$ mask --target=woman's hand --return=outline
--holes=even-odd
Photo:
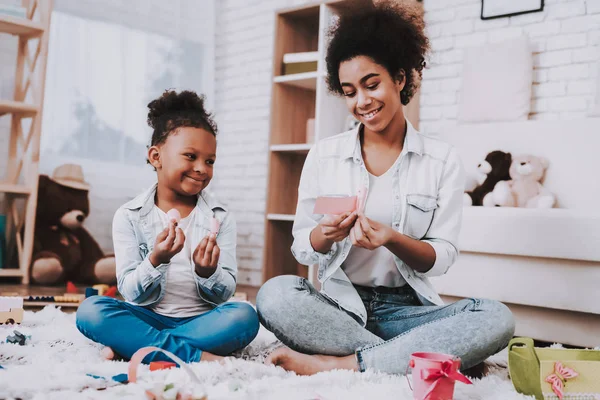
[[[212,233],[204,237],[194,251],[193,258],[195,265],[195,271],[200,277],[207,278],[211,276],[216,271],[218,264],[220,253],[220,249],[216,241],[216,234]]]
[[[352,242],[352,245],[370,250],[373,250],[381,246],[387,245],[390,241],[395,231],[391,227],[376,221],[367,218],[364,214],[360,213],[358,216],[357,221],[352,228],[349,235]]]
[[[161,264],[166,264],[170,262],[171,258],[182,250],[185,242],[185,235],[181,228],[175,226],[175,222],[170,221],[168,227],[163,230],[156,238],[153,250],[149,257],[149,260],[154,267],[156,267]]]
[[[339,242],[345,239],[349,234],[357,218],[357,214],[354,212],[338,215],[327,215],[323,217],[318,226],[322,235],[328,240],[335,242]]]

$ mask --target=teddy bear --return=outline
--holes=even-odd
[[[467,190],[464,195],[463,202],[464,206],[495,206],[491,194],[498,182],[510,179],[509,171],[512,160],[512,154],[497,150],[487,154],[484,161],[478,165],[478,170],[477,185],[471,190]]]
[[[71,281],[77,283],[96,284],[96,283],[113,284],[116,280],[116,264],[113,256],[105,256],[98,244],[82,225],[89,213],[89,185],[84,181],[81,167],[73,164],[66,164],[56,168],[51,178],[47,175],[39,175],[39,182],[34,239],[34,247],[30,275],[33,283],[49,285]]]
[[[555,196],[546,189],[541,183],[548,165],[548,161],[544,158],[531,155],[520,155],[514,157],[510,169],[510,174],[511,180],[498,182],[493,190],[492,195],[495,205],[500,206],[515,207],[538,208],[552,208],[555,203]]]

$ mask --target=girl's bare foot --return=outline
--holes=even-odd
[[[337,369],[344,369],[358,371],[358,367],[354,355],[340,357],[321,355],[308,355],[300,353],[286,347],[282,347],[273,351],[265,360],[265,364],[279,366],[288,371],[292,371],[299,375],[312,375],[321,372]]]
[[[102,356],[107,360],[115,360],[117,357],[112,348],[108,347],[104,347],[101,351]]]
[[[225,360],[225,357],[212,354],[205,351],[203,351],[201,356],[201,360],[199,361],[209,361],[207,362],[214,361],[221,362]]]

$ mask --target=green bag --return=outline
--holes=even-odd
[[[517,392],[527,395],[533,395],[539,400],[559,399],[558,392],[558,387],[562,387],[563,400],[600,400],[600,351],[596,350],[541,348],[535,348],[533,340],[529,338],[515,338],[510,341],[508,348],[509,352],[508,356],[510,377]],[[560,381],[556,389],[547,379]],[[574,371],[578,376],[569,377],[569,370]]]

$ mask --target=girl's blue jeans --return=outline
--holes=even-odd
[[[257,335],[259,328],[258,317],[253,307],[245,303],[230,302],[221,304],[209,312],[197,316],[180,318],[163,316],[145,308],[105,296],[92,296],[83,301],[76,314],[76,325],[79,331],[88,338],[111,348],[119,355],[129,360],[138,349],[149,346],[155,346],[173,353],[186,362],[199,362],[203,351],[218,355],[225,356],[248,345]],[[144,359],[145,364],[154,361],[171,361],[165,354],[156,352],[149,355]]]

